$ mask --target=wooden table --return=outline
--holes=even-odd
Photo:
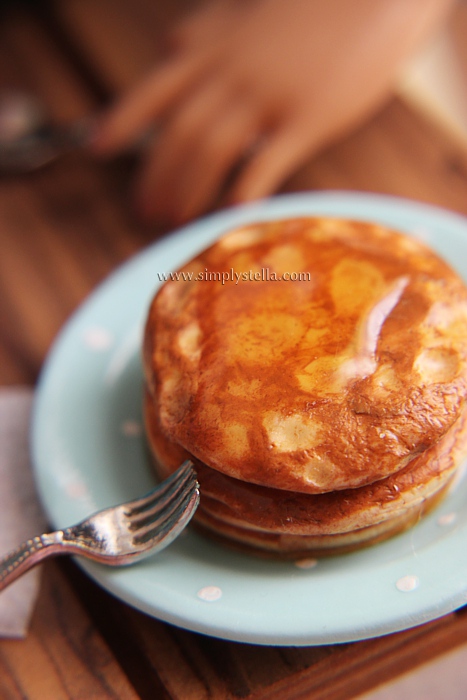
[[[318,648],[269,648],[221,641],[175,628],[133,610],[103,592],[69,561],[45,565],[40,596],[26,641],[0,640],[0,698],[31,700],[169,698],[173,700],[224,700],[238,698],[252,700],[339,699],[352,697],[467,640],[467,609],[462,609],[425,626],[374,640]],[[34,385],[49,347],[60,327],[91,290],[120,263],[165,232],[159,228],[140,224],[132,211],[128,195],[133,163],[123,160],[110,164],[97,163],[84,154],[75,154],[39,172],[0,181],[0,301],[2,318],[0,341],[0,383]],[[124,89],[158,59],[161,31],[191,4],[147,0],[58,0],[40,3],[17,3],[3,16],[0,31],[0,86],[33,89],[44,99],[57,123],[63,123],[92,112]],[[440,205],[467,214],[467,150],[396,97],[361,129],[307,163],[287,185],[286,190],[353,189],[394,194]]]

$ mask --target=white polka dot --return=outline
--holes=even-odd
[[[452,513],[445,514],[440,516],[437,521],[438,525],[443,526],[448,526],[454,523],[458,515],[454,512],[450,512]]]
[[[212,602],[216,601],[220,599],[222,595],[222,591],[219,587],[215,586],[207,586],[202,588],[198,591],[197,596],[202,600],[208,602]]]
[[[111,347],[113,342],[113,338],[109,331],[103,328],[97,327],[89,327],[84,334],[84,342],[91,350],[105,350]]]
[[[121,431],[124,436],[129,437],[137,437],[141,435],[142,431],[142,427],[140,423],[136,421],[132,420],[125,420],[121,425]]]
[[[410,592],[416,589],[419,585],[419,580],[417,576],[413,575],[408,575],[401,578],[396,582],[396,586],[399,591],[404,592]]]
[[[311,558],[304,558],[299,560],[295,561],[295,565],[297,568],[304,569],[304,570],[313,568],[317,565],[318,561],[317,559]]]
[[[87,489],[84,483],[80,482],[69,482],[65,487],[65,491],[68,497],[72,499],[81,499],[87,495]]]

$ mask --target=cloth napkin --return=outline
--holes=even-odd
[[[40,507],[34,484],[31,468],[29,446],[29,428],[33,394],[32,389],[25,387],[0,388],[0,556],[17,547],[21,542],[47,530],[45,517]],[[12,584],[0,594],[0,637],[25,638],[39,589],[40,579],[40,567],[36,567]]]

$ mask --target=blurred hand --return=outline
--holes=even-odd
[[[169,58],[126,96],[104,118],[95,141],[96,152],[110,156],[130,146],[140,134],[155,126],[158,134],[148,149],[136,183],[135,197],[138,210],[145,218],[181,222],[197,215],[220,199],[228,204],[268,196],[312,154],[362,121],[386,99],[402,64],[423,38],[440,23],[453,0],[262,0],[220,0],[205,7],[182,24],[171,38],[173,50]]]

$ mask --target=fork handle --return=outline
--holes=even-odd
[[[0,559],[0,592],[14,581],[47,557],[59,554],[66,553],[63,543],[63,531],[56,532],[45,534],[29,539]]]

